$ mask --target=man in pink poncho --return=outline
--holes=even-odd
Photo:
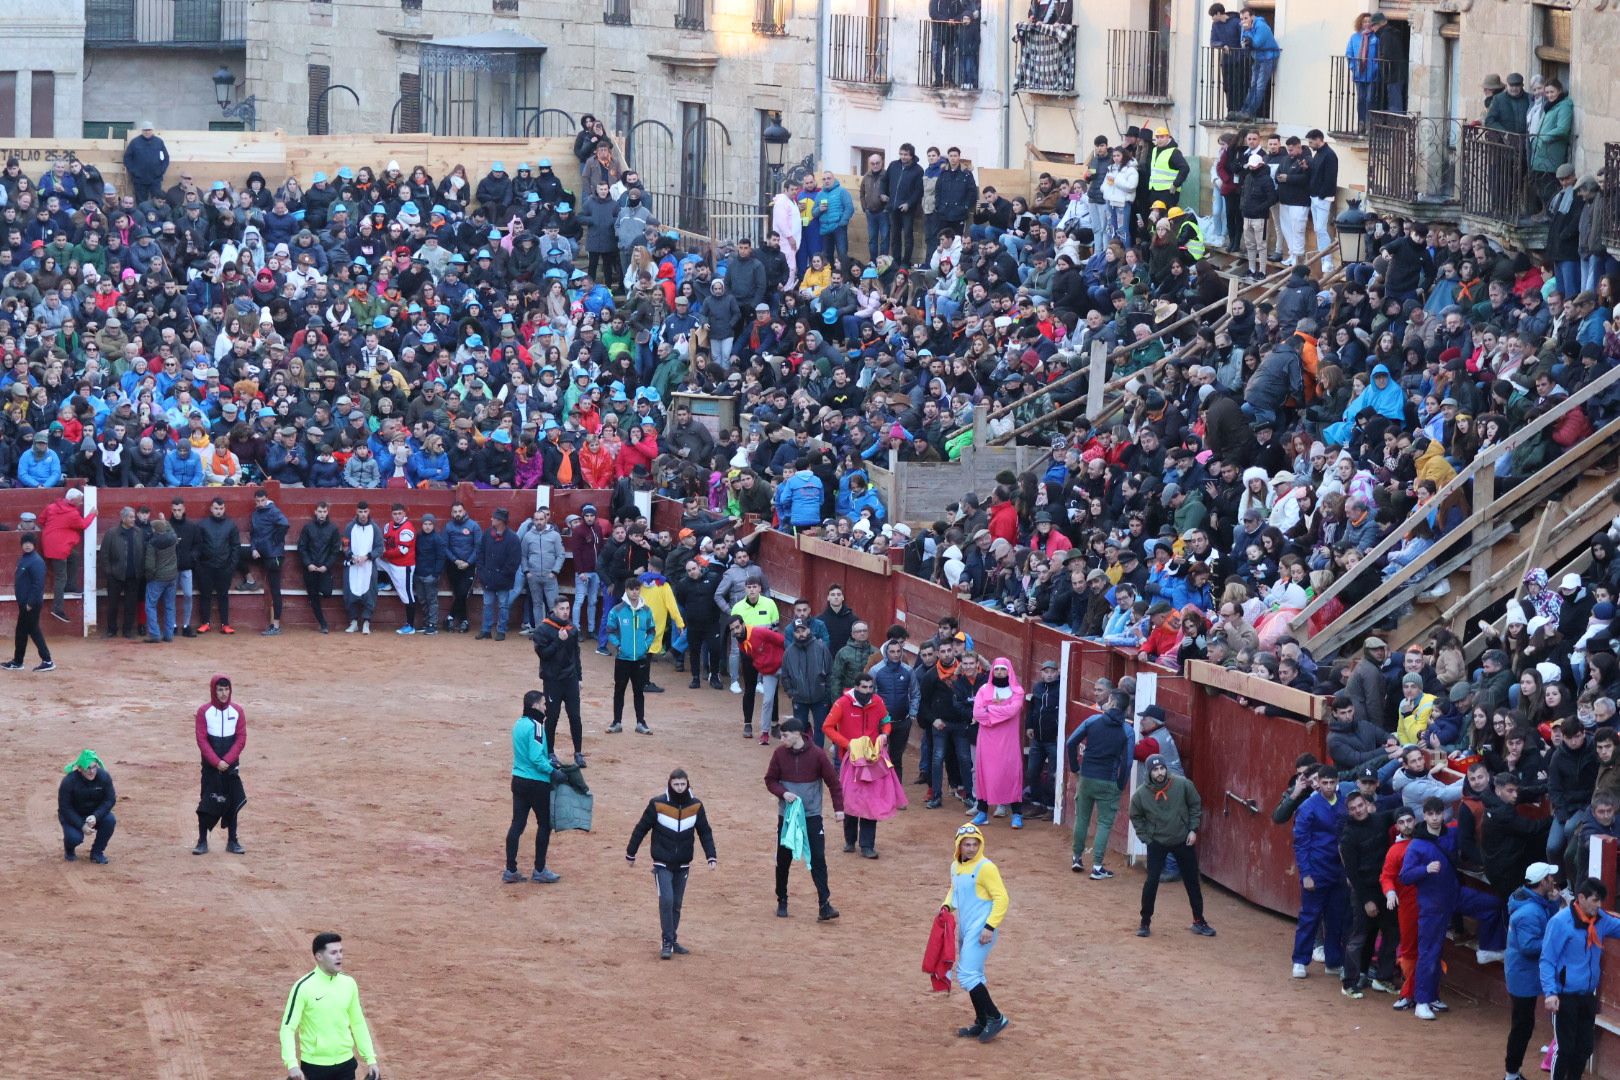
[[[978,689],[974,697],[973,716],[978,728],[975,784],[979,810],[972,822],[983,827],[988,823],[990,808],[1004,804],[1010,808],[1012,829],[1022,829],[1023,770],[1020,723],[1023,714],[1024,694],[1008,658],[998,656],[992,664],[990,680]]]
[[[834,702],[823,724],[824,736],[842,750],[840,782],[844,792],[844,852],[854,852],[858,841],[862,857],[873,859],[879,857],[875,847],[876,824],[893,816],[897,809],[908,805],[904,789],[886,751],[891,722],[882,698],[876,695],[874,678],[869,671],[860,675],[853,687]]]

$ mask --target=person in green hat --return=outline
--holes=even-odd
[[[93,863],[106,864],[108,860],[105,850],[116,828],[116,820],[112,812],[117,799],[111,776],[93,749],[83,749],[74,761],[65,766],[58,794],[58,816],[62,826],[66,861],[77,861],[76,849],[84,840],[87,833],[95,832],[90,858]]]

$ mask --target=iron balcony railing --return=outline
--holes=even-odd
[[[1526,135],[1469,125],[1461,129],[1459,168],[1460,205],[1463,213],[1507,226],[1517,226],[1540,202],[1532,190],[1528,163],[1529,139]]]
[[[876,85],[890,83],[890,49],[893,18],[836,14],[831,16],[829,40],[829,74],[832,81]]]
[[[1606,246],[1610,248],[1620,247],[1620,143],[1605,143],[1602,200],[1604,214],[1602,236]]]
[[[1169,77],[1169,35],[1157,31],[1112,29],[1108,36],[1108,96],[1115,101],[1170,104]]]
[[[678,0],[675,21],[676,28],[690,30],[702,30],[705,26],[705,6],[706,0]]]
[[[1378,59],[1362,60],[1344,56],[1330,57],[1329,103],[1328,134],[1343,138],[1363,138],[1368,136],[1369,119],[1372,114],[1400,108],[1402,103],[1391,99],[1391,87],[1397,77],[1405,79],[1404,67],[1398,71],[1388,60]]]
[[[1266,120],[1274,118],[1274,90],[1281,49],[1260,54],[1245,48],[1201,47],[1199,51],[1199,123]]]
[[[755,14],[753,24],[754,33],[763,36],[782,36],[786,34],[786,0],[755,0]]]
[[[918,71],[918,85],[931,88],[950,89],[976,89],[979,77],[980,43],[980,29],[978,25],[924,19],[920,24]]]
[[[606,0],[602,16],[604,24],[613,25],[630,25],[631,21],[630,0]]]
[[[162,47],[182,47],[198,45],[240,45],[245,44],[248,0],[99,0],[86,0],[86,41],[90,45],[128,45]]]
[[[1439,203],[1456,202],[1458,195],[1456,162],[1462,127],[1461,121],[1447,117],[1425,117],[1410,114],[1372,111],[1367,119],[1368,195],[1375,199],[1382,198],[1408,203]]]
[[[1016,57],[1014,91],[1063,96],[1076,95],[1075,64],[1075,26],[1067,24],[1018,23],[1015,31]]]

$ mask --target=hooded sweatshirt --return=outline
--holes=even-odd
[[[1160,754],[1148,757],[1146,778],[1133,794],[1129,806],[1130,821],[1143,842],[1175,847],[1185,844],[1189,833],[1197,832],[1202,820],[1202,804],[1195,787],[1186,778],[1169,771],[1167,762]],[[1163,782],[1155,783],[1152,778],[1152,769],[1163,765],[1167,771]]]
[[[197,709],[195,716],[195,729],[196,739],[205,766],[216,768],[222,761],[235,768],[245,747],[247,736],[247,726],[244,711],[233,703],[229,678],[223,674],[216,674],[210,679],[210,701]]]
[[[951,866],[951,884],[948,888],[941,906],[954,910],[954,879],[960,875],[971,875],[977,869],[975,892],[978,897],[992,902],[990,914],[982,926],[959,925],[959,936],[965,937],[982,929],[997,930],[1002,923],[1010,905],[1009,895],[996,865],[985,857],[985,843],[983,833],[975,826],[970,824],[959,827],[953,845],[953,856]],[[969,837],[979,839],[979,849],[973,858],[965,862],[960,859],[961,842]]]
[[[765,786],[779,801],[779,815],[786,806],[780,801],[790,792],[802,802],[807,819],[819,816],[823,813],[823,783],[830,794],[835,811],[841,812],[844,806],[843,791],[835,769],[825,751],[806,738],[796,751],[783,741],[776,746],[764,777]]]

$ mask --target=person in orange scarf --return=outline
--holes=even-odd
[[[205,481],[208,486],[235,486],[240,484],[242,476],[240,460],[230,449],[231,440],[229,434],[221,434],[214,443],[210,451],[206,456]]]
[[[562,430],[555,420],[548,418],[544,424],[544,438],[539,449],[544,461],[541,473],[542,483],[556,487],[569,488],[580,486],[582,467],[574,447],[562,441]]]

